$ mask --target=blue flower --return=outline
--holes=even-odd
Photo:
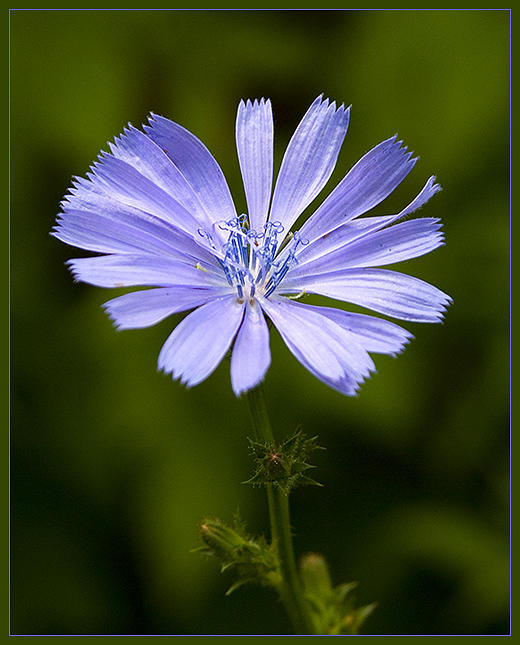
[[[387,316],[409,321],[439,322],[451,298],[433,286],[414,277],[379,267],[423,255],[444,244],[437,218],[404,219],[428,201],[440,188],[432,176],[414,200],[396,215],[360,217],[385,199],[411,171],[417,160],[393,137],[380,143],[358,161],[296,233],[290,233],[294,223],[324,187],[332,173],[348,127],[350,110],[319,97],[312,103],[289,142],[273,189],[273,121],[270,100],[239,102],[236,126],[236,143],[249,215],[238,215],[221,168],[200,140],[176,123],[153,114],[141,132],[130,125],[92,167],[86,178],[75,178],[53,233],[61,241],[102,255],[68,261],[75,279],[104,288],[144,286],[153,288],[129,292],[106,303],[105,308],[119,329],[142,328],[154,325],[172,314],[189,311],[166,341],[159,355],[159,368],[190,387],[202,382],[213,372],[231,348],[231,384],[237,397],[262,382],[270,363],[268,317],[296,358],[317,378],[344,394],[353,395],[375,368],[370,353],[398,354],[412,335],[387,319],[297,301],[303,294],[316,294],[361,306]]]

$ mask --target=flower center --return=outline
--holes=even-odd
[[[229,221],[219,223],[218,228],[227,233],[227,241],[218,249],[211,235],[202,229],[198,232],[209,241],[222,268],[228,283],[236,288],[238,297],[242,301],[246,298],[253,299],[257,293],[267,298],[275,291],[291,267],[297,262],[296,253],[298,246],[307,244],[308,240],[303,239],[296,233],[284,236],[284,226],[279,222],[266,222],[261,233],[249,228],[246,214]]]

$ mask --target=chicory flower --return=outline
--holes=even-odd
[[[352,396],[375,368],[370,353],[397,355],[412,336],[409,332],[384,318],[346,311],[342,308],[310,305],[298,299],[305,294],[316,294],[367,308],[377,313],[406,321],[439,322],[451,298],[427,282],[383,267],[428,253],[443,244],[439,218],[406,219],[441,189],[432,176],[415,199],[398,214],[360,217],[385,199],[411,171],[417,161],[395,137],[383,141],[359,160],[301,227],[291,234],[293,225],[325,186],[333,171],[348,127],[350,110],[319,97],[312,103],[289,142],[273,189],[273,120],[270,100],[239,102],[236,126],[236,143],[249,214],[238,214],[221,168],[201,141],[181,126],[161,116],[152,115],[142,131],[130,126],[110,146],[110,153],[102,152],[85,178],[75,178],[53,233],[61,241],[102,255],[68,261],[76,280],[105,288],[150,287],[121,295],[103,305],[119,329],[146,328],[178,312],[188,312],[166,341],[159,355],[158,367],[190,387],[208,378],[231,348],[231,384],[237,397],[262,382],[271,360],[267,319],[271,321],[295,357],[317,378],[342,393]]]

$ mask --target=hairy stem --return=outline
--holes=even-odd
[[[272,541],[277,544],[282,580],[278,590],[293,625],[296,635],[310,635],[315,633],[313,625],[303,593],[296,566],[290,521],[289,504],[288,495],[278,486],[267,486]],[[274,441],[274,436],[269,419],[262,388],[258,386],[247,393],[253,426],[256,440],[265,443]]]

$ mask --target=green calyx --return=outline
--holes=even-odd
[[[255,485],[277,486],[286,494],[299,485],[322,485],[305,474],[307,470],[315,467],[307,462],[308,455],[313,451],[322,448],[316,444],[317,437],[307,439],[304,433],[299,429],[281,444],[274,441],[262,443],[249,439],[250,447],[256,466],[256,470],[253,476],[244,483]]]

